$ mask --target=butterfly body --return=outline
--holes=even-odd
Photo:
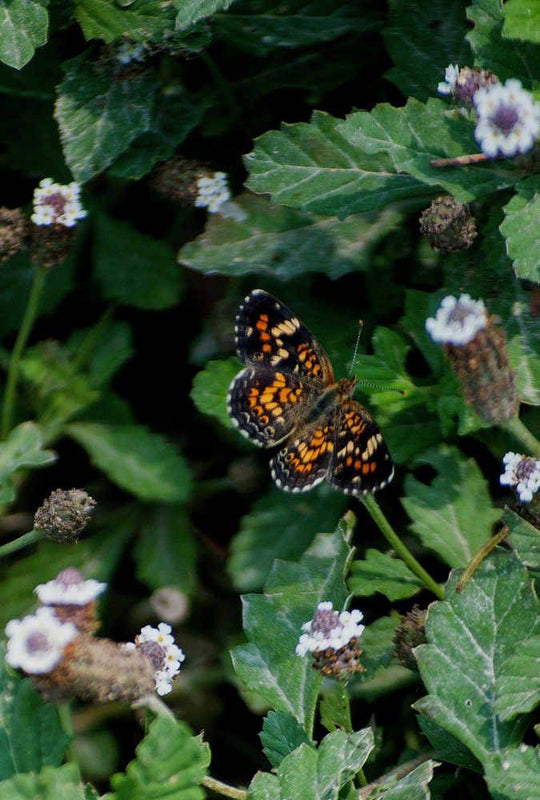
[[[254,290],[240,307],[236,324],[236,342],[238,357],[248,365],[231,383],[228,396],[228,410],[232,420],[243,435],[259,446],[267,448],[284,445],[270,461],[271,474],[277,486],[285,491],[296,492],[307,491],[325,479],[336,488],[348,494],[360,495],[375,491],[386,485],[393,477],[393,467],[387,448],[376,424],[365,409],[352,398],[356,385],[356,378],[346,378],[336,381],[329,358],[310,332],[286,306],[264,290]]]

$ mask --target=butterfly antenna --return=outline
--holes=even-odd
[[[351,377],[355,367],[357,359],[358,354],[359,344],[363,328],[363,320],[358,320],[358,332],[352,359],[350,364],[349,371],[349,377]]]
[[[403,396],[407,396],[407,391],[405,390],[390,386],[389,387],[385,381],[370,381],[361,379],[359,382],[359,387],[361,391],[365,388],[375,390],[380,390],[384,391],[395,392]]]

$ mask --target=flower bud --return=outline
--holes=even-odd
[[[438,92],[444,95],[451,96],[457,99],[462,103],[466,105],[472,105],[474,95],[479,89],[499,83],[498,77],[489,70],[484,70],[477,67],[472,68],[467,66],[460,69],[458,65],[454,65],[450,64],[445,71],[445,81],[438,84]]]
[[[519,401],[514,382],[514,374],[509,362],[505,331],[496,327],[493,316],[488,317],[483,301],[473,301],[468,294],[463,294],[457,299],[449,295],[443,299],[435,317],[426,320],[426,329],[434,341],[441,343],[462,386],[466,401],[484,421],[494,424],[503,424],[516,415],[519,408]]]
[[[53,492],[37,511],[34,518],[34,528],[42,532],[47,538],[60,543],[67,543],[75,541],[90,519],[91,513],[96,504],[95,500],[84,491],[79,489],[64,490],[58,489]]]
[[[209,212],[214,213],[218,212],[222,206],[230,200],[230,194],[225,173],[212,171],[206,166],[198,162],[178,157],[174,157],[157,166],[153,171],[149,181],[151,188],[166,199],[172,200],[183,206],[192,206],[207,208]]]
[[[135,643],[126,643],[125,648],[131,651],[136,650],[144,656],[152,667],[155,691],[160,695],[168,694],[172,689],[172,682],[181,669],[181,665],[185,659],[185,654],[176,644],[169,625],[165,623],[160,623],[157,628],[148,625],[142,628],[141,632],[135,637]]]
[[[429,208],[424,210],[419,219],[421,235],[425,237],[436,251],[444,253],[457,252],[469,248],[472,244],[477,235],[475,221],[466,205],[459,202],[449,195],[441,195],[434,199]]]
[[[395,654],[401,664],[411,670],[418,671],[417,663],[413,651],[416,646],[425,643],[425,625],[426,611],[415,605],[411,611],[404,615],[401,615],[401,621],[395,632],[393,641]]]
[[[308,653],[312,653],[313,667],[326,676],[331,676],[342,681],[348,681],[355,673],[365,671],[359,660],[362,650],[357,647],[358,641],[366,626],[358,624],[364,615],[358,610],[338,612],[334,610],[332,602],[320,602],[313,618],[302,626],[304,632],[300,637],[296,650],[297,655],[303,657]]]
[[[19,251],[24,245],[28,236],[29,227],[29,223],[21,209],[11,209],[4,207],[0,207],[0,264],[3,264]]]
[[[73,567],[68,567],[60,572],[56,578],[44,584],[38,585],[35,590],[39,600],[43,605],[52,609],[59,620],[73,623],[80,632],[91,633],[95,631],[99,625],[96,616],[96,599],[106,588],[106,584],[93,579],[85,580],[79,571]]]
[[[188,596],[174,587],[164,587],[155,591],[150,598],[150,604],[156,616],[168,623],[176,624],[185,620],[189,613],[189,600]]]

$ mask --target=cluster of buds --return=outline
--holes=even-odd
[[[358,641],[365,628],[360,622],[364,615],[358,610],[339,612],[333,609],[333,602],[326,601],[318,604],[314,617],[302,626],[302,631],[295,653],[301,657],[312,654],[313,666],[325,676],[330,676],[342,681],[347,681],[356,673],[366,671],[360,661],[360,657],[363,651],[358,647]]]
[[[80,201],[80,185],[74,182],[67,185],[58,184],[48,178],[41,181],[33,196],[33,211],[29,220],[21,209],[0,208],[0,265],[24,248],[28,248],[31,260],[37,267],[51,267],[63,262],[72,247],[75,227],[78,221],[84,218],[87,214]]]
[[[517,453],[511,452],[507,452],[503,459],[504,471],[500,478],[500,485],[509,486],[515,491],[517,496],[522,503],[530,503],[540,487],[540,461],[531,457]]]
[[[40,604],[35,613],[10,621],[4,629],[8,638],[6,660],[9,665],[22,671],[31,678],[36,688],[48,702],[61,702],[76,698],[101,703],[116,700],[134,702],[156,691],[162,695],[171,691],[173,678],[177,675],[184,657],[182,650],[175,645],[170,626],[161,623],[156,629],[146,625],[133,643],[120,644],[94,635],[98,625],[96,614],[96,601],[107,585],[92,579],[86,581],[76,568],[69,567],[58,574],[55,579],[36,587],[35,591]]]
[[[457,252],[469,248],[472,244],[477,235],[475,220],[472,216],[467,205],[459,202],[449,195],[442,195],[435,198],[429,207],[423,211],[419,219],[421,235],[425,237],[436,251],[447,253]]]
[[[425,629],[426,611],[415,605],[410,612],[401,616],[401,621],[396,629],[393,640],[394,646],[394,653],[402,665],[414,671],[418,671],[417,664],[414,652],[414,648],[426,642]]]
[[[510,157],[527,152],[534,146],[540,134],[540,106],[529,92],[523,89],[520,80],[509,79],[503,85],[496,76],[488,70],[466,67],[460,68],[451,64],[446,69],[444,82],[439,83],[438,88],[439,93],[453,97],[465,105],[474,108],[477,119],[475,135],[483,153],[491,158],[498,156]]]
[[[426,328],[433,341],[441,343],[462,386],[466,401],[484,421],[494,424],[503,424],[518,414],[519,401],[514,382],[514,374],[509,362],[505,331],[495,326],[495,318],[488,315],[483,302],[473,300],[468,294],[463,294],[458,298],[448,296],[444,298],[434,318],[427,319]]]
[[[46,538],[59,543],[67,543],[76,541],[88,522],[97,502],[83,490],[77,489],[66,490],[58,489],[52,492],[39,508],[34,517],[34,529],[41,532]]]

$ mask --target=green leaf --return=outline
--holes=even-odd
[[[415,0],[406,5],[400,0],[390,0],[387,26],[383,31],[383,37],[388,51],[395,65],[386,73],[386,77],[399,87],[404,96],[413,96],[423,101],[436,93],[438,83],[444,79],[444,72],[448,64],[470,64],[472,60],[470,50],[465,41],[467,26],[463,3],[459,0]]]
[[[303,743],[310,744],[304,730],[295,717],[288,713],[281,711],[270,711],[264,720],[262,730],[259,736],[266,756],[273,767],[278,767],[285,757]]]
[[[136,758],[127,766],[125,774],[117,774],[112,777],[111,784],[115,791],[114,800],[145,800],[150,797],[155,800],[201,800],[205,796],[199,782],[205,777],[210,760],[209,746],[198,737],[193,736],[185,722],[162,716],[157,718],[151,723],[147,734],[136,750]]]
[[[529,88],[533,88],[536,81],[540,64],[540,48],[535,45],[504,38],[502,34],[507,4],[502,5],[498,0],[474,0],[466,9],[467,17],[474,27],[468,34],[467,38],[475,55],[475,65],[492,70],[502,81],[518,76]]]
[[[443,157],[453,157],[469,153],[477,149],[474,138],[472,120],[463,115],[456,115],[454,110],[443,100],[431,98],[424,104],[411,97],[403,108],[396,108],[388,104],[377,105],[371,112],[359,111],[348,116],[345,122],[338,124],[337,130],[357,151],[372,157],[383,154],[390,158],[396,173],[406,173],[411,177],[430,186],[443,188],[460,201],[467,202],[516,183],[522,177],[511,163],[497,162],[477,166],[440,168],[431,166],[431,160]]]
[[[540,43],[540,7],[528,0],[507,0],[504,7],[504,15],[503,36],[513,39],[525,40],[531,42]]]
[[[504,752],[491,756],[486,762],[486,780],[493,800],[530,800],[540,796],[540,748],[522,745],[518,748],[510,748]]]
[[[334,535],[320,534],[298,563],[276,561],[267,581],[263,595],[244,595],[243,600],[243,627],[249,642],[231,651],[232,662],[238,678],[243,686],[258,693],[274,709],[292,714],[304,727],[307,733],[311,732],[321,677],[313,670],[310,659],[297,656],[295,650],[303,624],[311,618],[319,602],[330,599],[336,608],[343,608],[347,596],[344,579],[351,551],[340,531],[343,527],[343,522]]]
[[[58,97],[55,109],[55,117],[59,126],[65,159],[77,181],[84,182],[103,171],[141,134],[150,130],[157,86],[153,73],[131,74],[117,74],[113,62],[92,62],[88,53],[84,53],[64,64],[65,76],[58,88]]]
[[[340,121],[322,112],[315,112],[310,123],[283,125],[281,131],[269,131],[257,139],[255,150],[246,156],[245,163],[250,175],[246,185],[255,192],[271,194],[273,202],[324,215],[336,215],[341,218],[355,213],[376,211],[391,203],[403,200],[411,201],[417,197],[426,197],[426,190],[412,177],[395,173],[387,153],[382,151],[370,154],[350,145],[340,132]]]
[[[86,449],[93,464],[104,472],[114,483],[143,500],[176,503],[182,503],[190,492],[190,476],[186,462],[173,445],[160,435],[140,425],[108,425],[92,423],[75,423],[67,427],[66,432]]]
[[[0,800],[85,800],[85,792],[80,780],[78,769],[75,764],[67,764],[58,768],[46,767],[37,775],[17,775],[7,780],[0,782]]]
[[[210,274],[218,273],[233,276],[255,273],[289,279],[308,272],[322,272],[335,279],[352,271],[367,270],[374,247],[397,225],[401,216],[395,209],[387,208],[377,215],[373,214],[352,215],[346,221],[296,211],[281,205],[272,206],[267,199],[250,194],[237,196],[234,201],[246,215],[240,220],[223,217],[219,214],[210,215],[204,233],[182,247],[179,253],[179,261],[186,266]]]
[[[385,783],[378,787],[371,793],[367,796],[366,800],[375,800],[379,798],[382,800],[430,800],[431,795],[428,785],[433,777],[433,771],[437,764],[433,760],[428,760],[410,772],[404,777],[398,780],[391,781],[389,784]]]
[[[378,592],[383,593],[391,602],[411,597],[419,591],[423,586],[419,580],[415,577],[401,560],[392,556],[391,552],[383,553],[374,549],[368,549],[364,558],[353,561],[351,565],[351,575],[349,583],[351,592],[358,596],[369,596]]]
[[[370,727],[351,734],[336,731],[326,736],[317,750],[304,743],[282,761],[277,770],[277,775],[258,773],[253,780],[249,788],[248,795],[249,800],[289,800],[293,798],[316,798],[320,800],[337,800],[343,787],[349,782],[362,767],[373,747],[373,734]]]
[[[183,509],[172,507],[158,507],[149,510],[141,526],[133,554],[135,560],[137,577],[152,591],[164,587],[174,587],[186,594],[194,593],[196,578],[196,549],[191,525]]]
[[[505,509],[503,520],[509,528],[510,536],[508,540],[522,564],[531,570],[540,571],[540,531],[521,516],[509,509]]]
[[[540,180],[534,177],[518,183],[516,193],[504,208],[505,218],[500,227],[501,233],[505,236],[507,252],[513,262],[514,271],[518,277],[540,283],[540,262],[537,255],[540,244],[540,235],[538,231],[540,223],[540,197],[538,193],[540,186]]]
[[[276,558],[291,561],[300,558],[320,530],[333,530],[346,505],[345,499],[338,493],[322,489],[308,497],[300,495],[289,495],[273,488],[255,503],[249,513],[242,518],[239,530],[231,544],[231,555],[226,566],[236,588],[241,591],[261,590]]]
[[[241,366],[236,356],[228,359],[208,362],[205,368],[197,373],[193,381],[193,387],[190,395],[195,405],[200,412],[215,417],[225,426],[232,429],[233,427],[227,411],[226,399],[230,383],[240,370]]]
[[[68,340],[67,347],[77,362],[86,369],[88,377],[92,386],[101,387],[109,383],[112,378],[135,353],[132,330],[129,324],[123,321],[100,321],[92,328],[75,331]]]
[[[394,611],[390,615],[381,617],[367,626],[361,637],[361,644],[363,652],[360,660],[366,671],[360,675],[364,681],[369,681],[381,672],[389,667],[392,661],[395,661],[394,650],[395,650],[394,639],[395,631],[400,622],[400,615]]]
[[[0,0],[0,60],[10,67],[20,69],[32,59],[36,48],[46,43],[48,30],[48,12],[42,3],[35,0]]]
[[[508,723],[500,719],[497,708],[501,680],[508,658],[520,647],[522,642],[540,631],[538,604],[526,571],[515,557],[506,551],[495,551],[479,567],[462,593],[455,592],[457,574],[449,581],[446,601],[435,603],[429,607],[426,628],[427,643],[416,648],[415,653],[422,678],[430,694],[414,706],[469,748],[480,761],[484,761],[493,753],[521,741],[523,726],[521,719]]]
[[[361,14],[355,4],[349,0],[317,0],[309,2],[305,0],[243,0],[243,2],[235,2],[233,8],[226,14],[217,14],[212,24],[216,35],[238,48],[258,56],[267,56],[274,48],[298,48],[332,40],[350,33],[362,33],[372,30],[378,26],[378,20],[369,7],[362,10]]]
[[[482,773],[482,767],[480,763],[464,745],[447,731],[443,729],[427,716],[420,715],[418,720],[421,730],[428,739],[434,750],[433,757],[440,761],[445,761],[460,767]]]
[[[55,706],[44,703],[34,689],[30,680],[10,677],[2,666],[0,673],[0,782],[18,773],[37,773],[45,766],[60,766],[68,740],[62,729]]]
[[[501,510],[493,507],[489,496],[487,484],[475,460],[464,458],[457,449],[445,446],[436,449],[430,450],[417,459],[417,464],[427,464],[434,468],[438,474],[429,485],[410,475],[405,480],[406,497],[401,502],[412,521],[410,528],[419,535],[424,545],[432,550],[451,567],[465,566],[478,549],[489,540],[494,523],[501,517]]]
[[[128,223],[99,215],[95,222],[93,257],[95,274],[102,288],[103,294],[107,300],[146,309],[157,310],[172,307],[179,302],[181,291],[181,273],[171,249],[162,242],[141,233]]]
[[[42,433],[37,425],[32,422],[25,422],[13,429],[6,440],[0,444],[0,505],[5,505],[13,501],[16,495],[13,481],[13,477],[18,470],[24,467],[31,468],[37,468],[51,463],[56,460],[56,454],[52,451],[43,449]]]
[[[177,14],[175,24],[177,30],[183,30],[208,17],[219,11],[226,10],[234,0],[174,0],[174,5],[177,10]]]
[[[148,41],[161,39],[174,26],[174,11],[171,4],[165,5],[157,0],[138,0],[128,3],[118,3],[113,0],[75,0],[74,14],[82,29],[86,39],[99,38],[110,44],[121,37],[126,37],[133,41]]]
[[[330,686],[324,686],[322,692],[319,710],[321,724],[330,733],[338,729],[340,729],[348,733],[352,732],[352,727],[349,692],[348,694],[348,688],[341,683],[336,681],[329,681]]]
[[[533,710],[540,702],[540,676],[538,668],[540,661],[540,635],[521,641],[515,653],[510,655],[504,663],[499,681],[496,708],[502,720],[510,720],[519,714],[523,714]]]

